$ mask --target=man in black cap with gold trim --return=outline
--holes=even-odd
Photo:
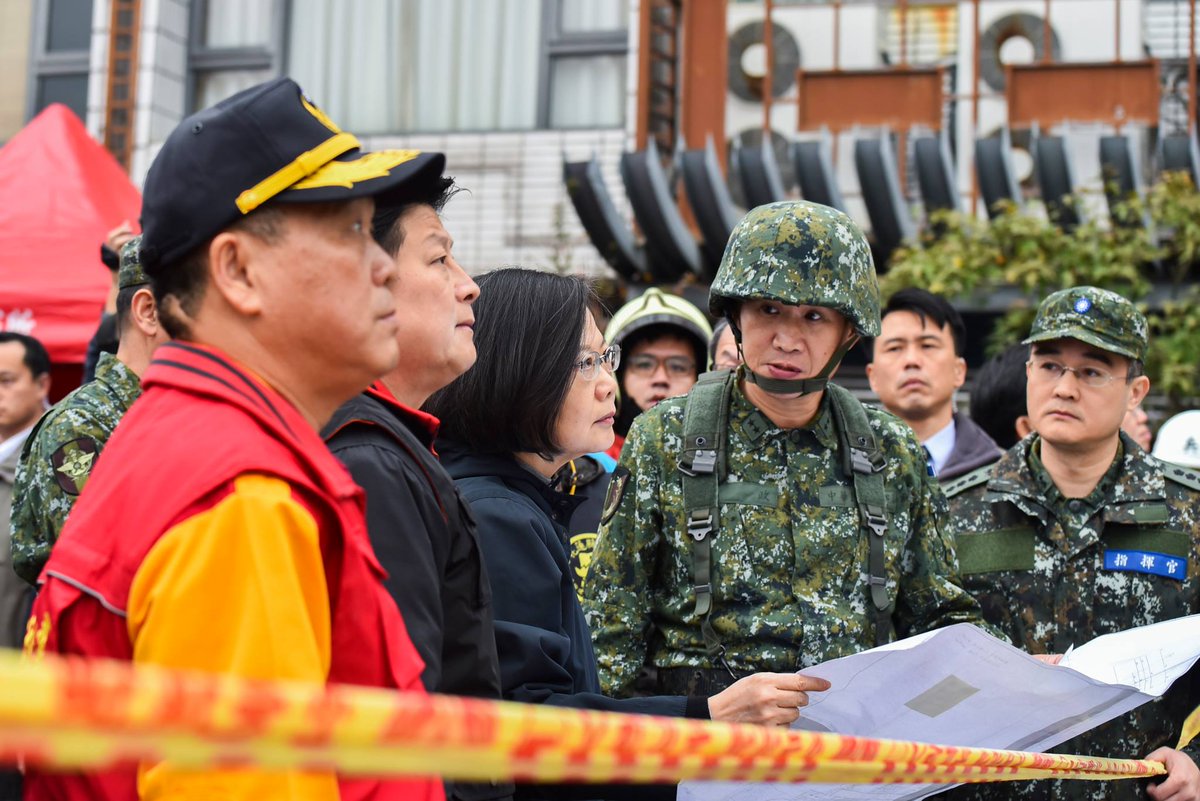
[[[392,261],[370,235],[375,198],[443,169],[443,156],[409,151],[360,152],[358,140],[332,123],[290,79],[282,78],[247,90],[182,122],[168,138],[147,175],[144,192],[142,263],[151,280],[162,323],[175,341],[160,347],[143,379],[143,393],[106,446],[41,576],[41,588],[26,635],[26,651],[35,658],[42,650],[266,679],[349,683],[421,693],[421,664],[366,537],[362,493],[317,435],[336,408],[393,367],[398,359]],[[252,768],[188,773],[161,762],[146,762],[134,770],[70,775],[30,773],[25,793],[35,798],[442,799],[438,780],[369,781],[344,779],[329,771],[264,772]]]

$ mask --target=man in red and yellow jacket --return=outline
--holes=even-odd
[[[398,357],[392,261],[370,236],[375,196],[441,174],[444,157],[412,151],[359,152],[356,138],[341,131],[286,78],[247,90],[183,121],[168,139],[147,176],[144,192],[142,262],[158,299],[160,318],[175,341],[161,348],[143,378],[144,392],[113,435],[41,576],[42,589],[31,616],[26,650],[101,657],[255,678],[337,682],[421,692],[422,661],[413,647],[366,535],[362,492],[316,434],[337,407],[394,366]],[[331,772],[266,772],[248,768],[189,773],[162,763],[143,763],[135,770],[70,775],[30,770],[25,791],[28,799],[442,799],[440,780],[370,781],[341,779]]]

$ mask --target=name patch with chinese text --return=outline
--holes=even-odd
[[[1104,551],[1104,570],[1135,572],[1157,575],[1183,582],[1187,575],[1187,560],[1181,557],[1154,552],[1133,550],[1109,550]]]

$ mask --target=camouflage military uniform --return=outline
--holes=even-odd
[[[1065,498],[1040,460],[1044,443],[1035,433],[1010,449],[994,466],[982,468],[946,485],[964,586],[980,603],[987,620],[1003,629],[1014,644],[1033,653],[1061,653],[1098,636],[1200,612],[1200,473],[1155,460],[1121,431],[1117,451],[1110,467],[1087,498]],[[1071,338],[1132,359],[1143,359],[1147,344],[1146,320],[1129,302],[1110,292],[1083,287],[1055,293],[1042,303],[1028,343]],[[1200,703],[1200,668],[1194,668],[1163,697],[1057,747],[1058,752],[1120,758],[1140,758],[1161,746],[1175,746],[1184,717]],[[947,799],[1040,798],[1085,800],[1145,798],[1144,783],[1133,781],[1110,782],[1056,781],[962,788],[949,793]],[[1200,754],[1200,741],[1184,750],[1195,760]]]
[[[101,354],[95,379],[73,391],[44,415],[26,442],[16,476],[12,517],[12,542],[14,571],[28,582],[34,584],[98,456],[117,424],[141,391],[139,378],[112,354]]]
[[[1200,489],[1200,476],[1191,471],[1190,487],[1171,478],[1178,469],[1151,458],[1122,432],[1121,449],[1108,472],[1088,498],[1065,499],[1036,456],[1040,443],[1035,435],[1017,444],[995,464],[948,486],[964,587],[981,603],[986,620],[1001,627],[1015,645],[1034,653],[1061,653],[1101,635],[1200,612]],[[1185,716],[1200,703],[1200,671],[1193,669],[1164,697],[1055,748],[1057,752],[1121,758],[1140,758],[1161,745],[1174,746]],[[956,797],[1094,799],[1145,797],[1138,782],[1058,781],[955,791]],[[1200,755],[1200,740],[1186,750],[1194,758]]]
[[[31,584],[35,584],[55,542],[104,445],[122,417],[141,392],[139,377],[111,353],[100,355],[94,380],[83,385],[66,396],[43,416],[25,443],[16,475],[11,519],[13,568],[15,572]],[[122,247],[117,286],[122,290],[147,285],[148,281],[138,257],[141,236],[136,236]]]
[[[850,483],[837,460],[837,437],[827,395],[812,426],[786,431],[773,426],[735,386],[728,427],[728,480],[720,486],[720,527],[712,536],[714,594],[712,624],[727,649],[730,663],[738,673],[793,670],[874,647],[874,631],[868,610],[867,549]],[[682,448],[683,398],[665,400],[636,420],[620,460],[629,473],[613,479],[628,482],[616,513],[600,532],[586,585],[587,607],[605,692],[622,695],[646,660],[658,667],[712,666],[693,609],[690,540],[683,521],[678,459]],[[946,531],[944,499],[927,471],[925,457],[910,428],[889,413],[869,407],[868,416],[887,457],[885,480],[889,502],[886,550],[889,595],[896,600],[895,624],[901,636],[959,622],[979,622],[978,608],[957,584],[953,546]]]
[[[604,691],[627,695],[646,662],[658,670],[660,692],[663,676],[715,669],[713,648],[705,641],[697,587],[712,595],[709,620],[733,672],[790,671],[875,646],[877,626],[869,580],[869,547],[854,480],[844,467],[837,407],[824,381],[844,352],[843,347],[815,377],[796,383],[766,379],[741,367],[729,391],[727,422],[718,432],[724,468],[716,488],[717,521],[709,539],[709,582],[694,578],[695,533],[690,533],[683,475],[686,397],[665,400],[635,420],[621,455],[584,590]],[[733,232],[709,301],[714,312],[730,314],[729,303],[754,298],[837,309],[862,336],[879,334],[879,291],[865,238],[845,214],[803,202],[771,204],[751,211]],[[928,473],[924,454],[910,428],[889,413],[867,408],[864,421],[876,441],[886,522],[880,574],[892,606],[882,617],[902,636],[957,622],[980,622],[978,606],[959,586],[952,540],[946,528],[944,497]],[[746,380],[780,394],[824,391],[816,417],[807,428],[782,430],[757,409],[742,390]]]

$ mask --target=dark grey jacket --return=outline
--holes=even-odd
[[[1003,452],[993,439],[977,424],[966,415],[955,413],[954,417],[956,439],[952,452],[937,477],[938,482],[942,483],[966,474],[978,468],[992,463],[999,459]]]

